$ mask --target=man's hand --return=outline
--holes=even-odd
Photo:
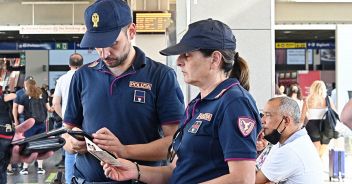
[[[65,134],[65,137],[64,137],[69,144],[66,144],[69,146],[69,150],[67,150],[67,151],[75,153],[84,154],[87,152],[86,142],[84,141],[77,140],[77,139],[73,137],[68,134]],[[71,130],[77,131],[81,131],[81,129],[75,127]]]
[[[256,147],[257,151],[261,151],[265,149],[268,144],[268,141],[264,139],[264,133],[262,130],[259,134],[256,144]]]
[[[45,159],[55,154],[53,153],[55,152],[51,151],[47,152],[43,154],[38,155],[38,153],[32,153],[31,155],[27,156],[20,155],[20,147],[17,145],[16,145],[12,148],[12,152],[11,163],[15,163],[22,162],[30,163],[37,159],[41,159],[39,160]],[[15,134],[13,139],[14,141],[16,140],[25,138],[24,136],[24,132],[28,130],[34,125],[35,121],[33,118],[29,118],[31,119],[28,119],[16,127]]]
[[[93,142],[95,143],[101,148],[112,153],[117,155],[118,157],[127,158],[125,157],[126,153],[126,146],[122,144],[119,140],[111,131],[104,127],[104,128],[99,129],[97,132],[93,134]]]

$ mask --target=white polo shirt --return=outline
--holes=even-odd
[[[273,146],[273,147],[262,166],[261,170],[266,177],[271,181],[276,183],[295,184],[306,184],[311,183],[318,184],[323,183],[323,169],[321,161],[319,156],[312,142],[309,137],[305,128],[304,128],[291,135],[287,141],[282,145],[279,143]]]
[[[64,116],[67,104],[68,97],[69,93],[69,89],[72,78],[76,70],[70,70],[65,74],[60,77],[57,81],[55,89],[54,96],[60,96],[62,101],[61,103],[62,107],[62,116]]]

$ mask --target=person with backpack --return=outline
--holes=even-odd
[[[19,113],[24,113],[25,119],[34,118],[35,120],[35,125],[25,133],[25,137],[27,137],[41,133],[45,132],[46,130],[46,126],[45,122],[47,118],[47,111],[51,112],[52,111],[49,105],[48,100],[47,98],[43,98],[42,90],[38,87],[36,86],[36,82],[34,79],[30,79],[26,81],[25,81],[24,85],[26,91],[22,101],[19,105],[18,110]],[[38,166],[37,173],[40,174],[45,174],[45,170],[43,168],[43,160],[38,160]],[[20,174],[24,175],[28,175],[28,164],[24,163],[23,168],[20,172]]]

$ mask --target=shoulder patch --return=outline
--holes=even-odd
[[[238,127],[243,136],[246,137],[251,133],[254,128],[256,123],[255,120],[254,120],[249,117],[239,117],[238,120]]]

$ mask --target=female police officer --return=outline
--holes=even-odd
[[[259,114],[254,100],[248,92],[249,87],[248,78],[248,68],[244,60],[235,52],[236,40],[230,28],[220,21],[209,19],[190,24],[187,32],[179,43],[161,51],[162,55],[178,55],[177,64],[181,69],[186,83],[197,86],[201,93],[189,103],[179,129],[174,136],[173,143],[170,147],[169,154],[170,166],[154,167],[141,166],[128,160],[118,159],[122,164],[116,167],[105,163],[103,168],[106,176],[119,181],[134,179],[147,183],[198,183],[202,182],[217,183],[254,183],[255,177],[256,138],[261,127]]]

